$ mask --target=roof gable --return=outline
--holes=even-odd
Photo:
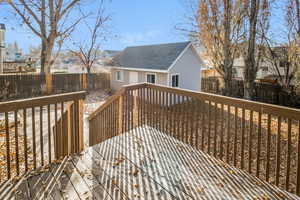
[[[182,53],[191,42],[182,42],[180,43],[174,43],[154,45],[142,46],[128,47],[114,58],[114,65],[126,68],[144,69],[159,70],[168,70],[169,68],[174,62]]]

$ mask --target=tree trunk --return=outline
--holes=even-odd
[[[45,66],[46,54],[45,56],[46,49],[46,45],[43,39],[41,39],[41,44],[42,42],[41,49],[41,58],[40,63],[41,61],[40,65],[41,63],[41,72],[39,73],[44,74],[46,73],[45,70]]]
[[[87,74],[88,72],[87,80],[87,84],[88,88],[87,89],[88,91],[93,88],[93,84],[92,80],[93,82],[92,77],[91,68],[89,67],[87,67]]]
[[[224,57],[224,93],[226,96],[230,96],[232,92],[231,84],[232,76],[232,61],[230,50],[230,43],[231,27],[230,23],[231,15],[231,2],[230,0],[226,0],[225,2],[224,0],[225,13],[224,22],[223,27],[224,25],[224,47],[223,45]]]
[[[48,45],[46,49],[45,62],[45,73],[47,74],[51,73],[51,65],[53,64],[51,58],[52,60],[52,53],[54,46],[54,41],[50,41],[49,40]]]
[[[296,9],[297,21],[297,32],[299,38],[300,35],[300,5],[299,0],[295,0],[296,5]]]
[[[258,63],[256,63],[255,56],[256,41],[257,27],[257,17],[259,10],[259,8],[260,0],[251,0],[250,5],[250,17],[249,22],[250,28],[249,33],[249,37],[245,61],[244,82],[244,98],[249,99],[253,99],[254,97],[254,83],[256,78],[257,70]]]
[[[224,93],[223,95],[227,96],[231,96],[232,94],[232,70],[228,69],[226,69],[224,80]]]
[[[51,70],[50,70],[52,63],[51,64],[52,53],[54,46],[54,41],[52,41],[48,42],[48,46],[42,39],[42,43],[41,58],[41,74],[47,74],[51,73]]]
[[[47,42],[45,38],[44,38],[46,35],[46,26],[45,22],[46,22],[45,16],[46,18],[45,10],[46,4],[45,0],[41,0],[41,32],[44,37],[41,38],[41,70],[41,74],[45,74],[47,73],[45,67],[46,69],[46,56]]]

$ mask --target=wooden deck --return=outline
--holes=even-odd
[[[7,184],[0,192],[0,199],[113,199],[162,199],[166,200],[173,199],[251,199],[300,199],[299,197],[281,190],[250,175],[189,146],[150,127],[146,126],[135,129],[128,133],[113,138],[87,149],[79,156],[74,156],[67,158],[60,164],[56,163],[32,174],[28,174],[24,179],[17,181],[13,184]]]

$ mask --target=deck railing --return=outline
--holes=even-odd
[[[83,149],[83,129],[82,125],[83,119],[82,101],[85,97],[85,92],[70,93],[13,101],[0,103],[0,179],[0,183],[25,173],[32,169],[36,169],[42,166],[46,166],[53,161],[61,158],[69,153],[78,152]]]
[[[138,84],[124,87],[113,96],[103,105],[98,108],[89,118],[90,130],[89,140],[90,146],[125,132],[137,126],[147,125],[158,129],[169,135],[174,137],[230,164],[247,171],[261,179],[294,193],[300,195],[300,110],[228,97],[149,84]]]

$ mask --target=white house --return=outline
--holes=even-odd
[[[256,79],[261,79],[274,78],[274,79],[278,78],[279,72],[281,76],[285,76],[287,72],[287,69],[285,65],[288,56],[287,55],[287,51],[286,47],[281,46],[277,46],[272,48],[274,55],[274,61],[273,59],[271,63],[271,56],[266,57],[262,57],[262,59],[260,63],[259,64],[259,70],[258,68]],[[235,78],[244,79],[244,76],[245,62],[244,58],[242,56],[234,60],[233,69],[233,74]],[[277,67],[275,67],[272,63],[272,62],[276,62],[277,63]]]
[[[177,87],[192,90],[201,91],[201,67],[205,64],[202,60],[191,42],[183,42],[179,43],[175,43],[140,46],[128,47],[113,58],[113,66],[111,70],[112,74],[112,78],[111,85],[113,90],[117,90],[124,85],[135,83],[139,83],[146,82],[168,86]]]

